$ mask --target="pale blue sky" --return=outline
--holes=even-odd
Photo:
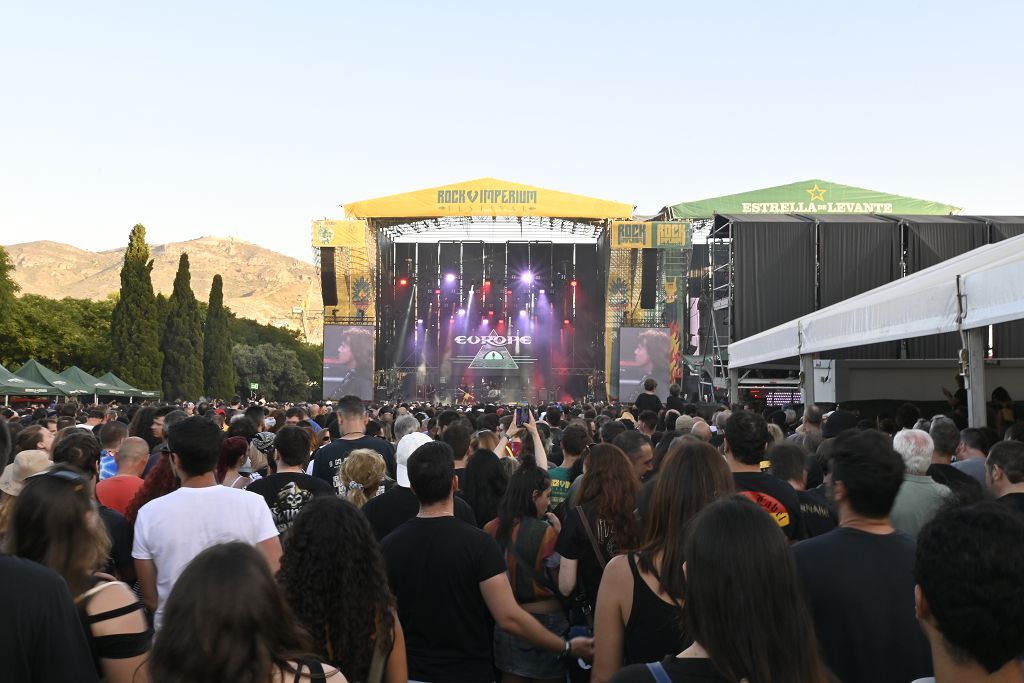
[[[634,203],[642,214],[671,203],[816,178],[960,205],[967,213],[1024,214],[1024,53],[1020,49],[1024,2],[992,2],[552,2],[344,2],[6,3],[0,18],[0,244],[47,238],[97,250],[122,246],[133,223],[143,222],[153,244],[208,235],[240,237],[309,260],[309,220],[340,215],[339,203],[487,176]]]

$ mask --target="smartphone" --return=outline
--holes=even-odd
[[[515,411],[515,418],[517,426],[521,427],[526,425],[529,421],[528,408],[517,407]]]

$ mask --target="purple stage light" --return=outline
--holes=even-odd
[[[444,278],[446,283],[453,283],[456,281],[457,277],[454,273],[447,273]]]
[[[525,309],[521,309],[519,312],[520,317],[521,316],[525,316],[527,315],[527,311]]]
[[[540,289],[539,292],[540,295],[544,295],[546,293],[544,289]]]
[[[466,314],[466,310],[464,309],[459,309],[457,314],[461,316]]]
[[[418,324],[422,325],[424,321],[421,319],[417,319],[417,324]]]
[[[534,275],[531,271],[526,271],[521,274],[520,278],[523,283],[530,284],[534,281]]]

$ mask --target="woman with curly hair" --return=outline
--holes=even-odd
[[[317,497],[305,505],[289,531],[278,577],[286,599],[299,621],[312,635],[314,652],[327,662],[341,669],[348,680],[370,683],[405,683],[408,678],[404,638],[387,581],[387,573],[379,545],[367,520],[353,504],[334,497]]]
[[[228,681],[254,683],[309,683],[315,681],[345,682],[344,677],[332,667],[324,667],[315,656],[310,656],[308,638],[283,599],[264,556],[251,545],[239,541],[211,546],[200,553],[184,569],[167,599],[163,622],[150,659],[150,675],[153,683],[219,683]],[[223,608],[225,595],[233,596],[230,609]]]
[[[180,483],[171,466],[168,454],[161,453],[156,463],[144,478],[142,485],[127,507],[125,515],[130,524],[134,525],[140,508],[150,501],[170,493],[180,487]]]
[[[381,491],[386,472],[386,465],[382,456],[372,449],[356,449],[349,454],[339,468],[339,477],[344,487],[346,499],[359,508]]]
[[[640,485],[639,479],[626,454],[619,448],[610,444],[599,444],[591,447],[585,458],[577,506],[567,515],[558,542],[558,551],[562,557],[558,584],[562,594],[568,596],[579,587],[587,607],[593,613],[598,589],[605,566],[610,559],[639,545],[640,527],[636,514],[636,498]]]

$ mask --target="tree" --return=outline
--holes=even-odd
[[[197,399],[204,391],[203,363],[203,331],[199,307],[191,288],[188,253],[182,253],[168,305],[167,318],[163,335],[162,351],[164,355],[163,370],[163,390],[165,399]]]
[[[118,299],[113,311],[110,324],[111,362],[113,371],[125,381],[134,386],[144,389],[160,388],[163,359],[160,348],[161,334],[151,276],[153,265],[145,238],[145,227],[138,223],[132,229],[121,272],[121,285]]]
[[[14,322],[15,314],[18,302],[15,295],[20,288],[13,280],[12,274],[15,268],[6,250],[0,245],[0,349],[9,349],[15,344],[17,327]]]
[[[269,400],[284,401],[300,401],[309,399],[308,378],[292,349],[280,345],[270,344],[262,344],[254,346],[243,344],[235,344],[233,351],[233,361],[238,374],[237,394],[244,397],[250,394],[249,383],[256,383],[260,386],[256,392]]]
[[[109,298],[99,302],[68,298],[56,300],[34,294],[27,294],[15,301],[11,316],[0,318],[0,325],[7,320],[17,332],[8,344],[0,340],[0,363],[12,370],[32,358],[57,372],[74,364],[97,376],[110,371],[110,323],[115,303]]]
[[[213,278],[205,320],[203,365],[205,373],[205,396],[228,398],[235,393],[238,380],[232,357],[232,344],[228,321],[228,312],[223,305],[223,282],[220,274],[216,274]]]

